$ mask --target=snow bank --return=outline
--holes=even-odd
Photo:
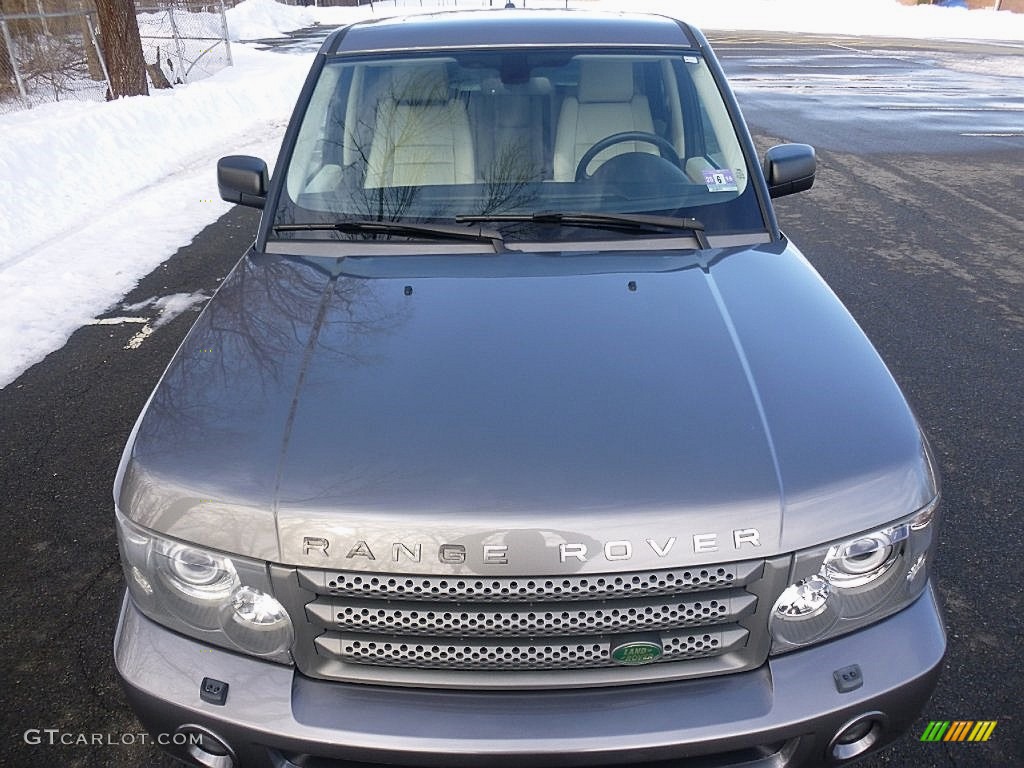
[[[227,10],[226,15],[229,32],[229,37],[232,41],[276,38],[285,36],[288,31],[312,26],[318,23],[318,15],[313,7],[288,6],[269,0],[245,0],[236,6]]]
[[[283,56],[236,46],[236,66],[196,83],[110,103],[86,102],[61,103],[0,117],[0,275],[0,387],[8,385],[20,372],[62,346],[73,331],[119,300],[135,283],[230,208],[218,198],[214,168],[218,156],[243,150],[257,138],[263,142],[254,152],[272,161],[291,110],[309,66],[309,56]]]
[[[86,221],[131,194],[187,167],[195,158],[213,147],[225,146],[254,125],[289,114],[309,64],[308,58],[238,49],[238,65],[194,84],[110,103],[74,102],[53,104],[0,117],[0,195],[5,213],[0,219],[0,268],[30,254],[32,249]]]
[[[925,5],[905,6],[895,0],[716,0],[598,0],[587,5],[611,10],[661,13],[686,20],[703,29],[730,29],[903,37],[914,39],[978,39],[1011,41],[1024,40],[1024,15],[985,9],[972,10]]]

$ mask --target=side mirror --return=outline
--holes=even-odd
[[[805,144],[784,144],[772,147],[765,154],[763,169],[771,199],[810,189],[814,183],[816,168],[815,148]]]
[[[266,163],[261,159],[249,156],[225,156],[217,162],[217,179],[220,196],[225,201],[261,209],[265,205],[268,183],[268,172]]]

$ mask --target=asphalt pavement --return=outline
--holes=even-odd
[[[831,107],[826,89],[801,94],[798,88],[781,88],[771,97],[768,79],[794,83],[820,55],[829,55],[835,39],[744,34],[711,36],[729,72],[739,78],[739,98],[762,150],[776,141],[807,141],[819,147],[819,175],[812,191],[776,201],[782,226],[837,292],[875,343],[916,410],[932,441],[944,482],[943,527],[936,577],[949,628],[949,651],[939,688],[911,734],[861,766],[978,768],[1024,765],[1021,656],[1020,509],[1024,496],[1024,223],[1024,139],[1013,136],[1014,109],[994,119],[958,120],[955,134],[909,110],[890,110],[885,122],[857,119],[877,98],[853,89]],[[111,487],[120,452],[137,415],[196,313],[189,310],[131,347],[136,323],[87,324],[59,349],[0,392],[0,520],[7,544],[0,549],[3,671],[0,764],[7,766],[149,766],[170,764],[148,741],[123,699],[112,669],[112,639],[123,587],[112,521]],[[254,235],[258,213],[237,207],[140,283],[122,305],[176,293],[212,293]],[[928,67],[1004,54],[962,43],[923,48],[917,43],[842,41],[866,51],[886,50],[892,78],[910,68],[921,78]],[[929,720],[998,720],[998,726],[986,743],[927,743],[918,739]],[[961,94],[968,108],[983,97],[981,86]],[[1023,94],[1019,79],[1001,81],[1010,94]],[[103,315],[113,319],[125,314],[119,304]],[[756,82],[741,79],[757,66]],[[987,130],[958,130],[971,123]],[[875,75],[886,77],[884,61]]]
[[[170,358],[197,314],[190,310],[154,332],[135,349],[125,348],[140,329],[135,323],[87,325],[76,332],[66,345],[0,391],[0,526],[7,544],[0,549],[0,600],[7,616],[0,626],[4,677],[0,695],[3,723],[0,739],[0,766],[148,766],[173,764],[144,743],[148,737],[128,710],[112,669],[112,645],[123,585],[112,521],[112,481],[128,432]],[[252,209],[235,208],[138,284],[122,303],[127,306],[156,296],[202,292],[210,296],[252,239],[260,215]],[[118,305],[104,317],[125,316]]]

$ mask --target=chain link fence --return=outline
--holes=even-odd
[[[372,8],[392,8],[433,6],[461,8],[492,7],[505,7],[507,0],[277,0],[289,5],[306,5],[320,7],[353,6],[368,6]],[[525,8],[568,8],[571,0],[513,0],[516,7]]]
[[[109,78],[103,55],[102,31],[99,27],[95,10],[87,0],[45,0],[0,0],[0,113],[28,108],[45,103],[69,100],[105,100],[109,91]],[[146,6],[136,6],[144,58],[151,88],[168,87],[204,78],[232,63],[224,0],[199,1],[195,0],[149,0]],[[57,10],[61,5],[77,7]],[[7,12],[13,7],[20,12]]]
[[[185,2],[165,2],[158,6],[148,7],[136,6],[144,57],[152,86],[163,87],[190,82],[207,77],[232,63],[224,3],[219,0],[209,3]]]
[[[106,72],[99,45],[94,11],[75,11],[71,12],[41,12],[33,14],[0,14],[0,111],[10,111],[48,102],[72,99],[104,99],[108,86]]]

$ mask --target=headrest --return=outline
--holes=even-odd
[[[409,105],[444,104],[449,101],[449,90],[446,66],[442,62],[397,66],[392,71],[391,98],[398,103]]]
[[[634,93],[633,69],[632,62],[613,59],[582,59],[581,64],[577,98],[580,103],[589,102],[628,102],[632,100]]]

